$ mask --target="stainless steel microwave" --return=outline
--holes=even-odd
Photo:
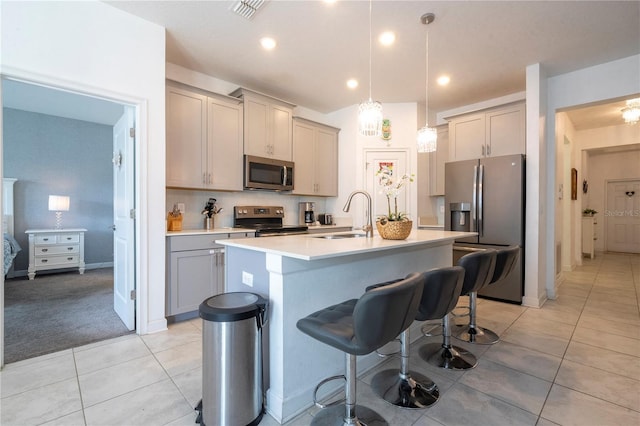
[[[294,187],[294,164],[293,162],[254,156],[245,155],[244,168],[244,189],[258,189],[282,191],[291,191]]]

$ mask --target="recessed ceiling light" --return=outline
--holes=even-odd
[[[277,43],[276,43],[275,39],[274,39],[270,37],[264,37],[260,39],[260,43],[264,49],[269,50],[271,50],[275,48]]]
[[[382,45],[387,46],[389,46],[393,44],[395,40],[395,34],[391,31],[387,31],[382,33],[379,37],[379,41]]]
[[[359,83],[358,82],[356,79],[349,79],[346,84],[348,88],[353,89],[357,88]]]
[[[445,86],[449,84],[450,80],[450,77],[446,75],[442,75],[444,76],[440,76],[437,80],[437,83],[441,86]]]

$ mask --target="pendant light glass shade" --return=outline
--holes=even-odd
[[[626,100],[626,108],[621,110],[623,119],[624,119],[625,123],[630,124],[634,124],[640,121],[640,98],[635,99]]]
[[[437,129],[428,127],[428,87],[429,83],[428,72],[428,67],[429,63],[428,56],[428,33],[427,31],[426,40],[426,66],[425,89],[425,126],[417,131],[417,151],[421,153],[435,152],[437,148]],[[435,19],[435,15],[431,13],[426,13],[421,18],[421,22],[426,25],[430,24]]]
[[[370,99],[359,104],[358,111],[358,130],[360,135],[365,136],[382,136],[382,128],[383,116],[381,103]]]
[[[437,148],[437,131],[435,128],[431,128],[427,125],[419,130],[417,134],[417,151],[421,153],[435,152]]]
[[[382,136],[382,125],[383,119],[382,106],[380,102],[372,100],[371,92],[372,46],[372,30],[371,26],[372,8],[372,0],[370,0],[369,3],[369,99],[359,104],[358,111],[358,131],[361,136]]]

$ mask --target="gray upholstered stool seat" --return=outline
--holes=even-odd
[[[473,368],[477,365],[477,358],[470,352],[461,347],[455,346],[450,343],[451,331],[449,314],[455,307],[456,299],[447,314],[443,316],[443,342],[438,348],[438,344],[432,344],[423,346],[420,350],[420,356],[432,364],[443,368],[461,370]],[[471,253],[462,257],[457,264],[465,270],[461,293],[462,295],[469,294],[473,296],[477,290],[488,283],[492,276],[495,267],[496,251],[490,249]]]
[[[400,370],[394,369],[383,370],[372,377],[371,386],[374,392],[390,403],[400,407],[417,409],[426,408],[436,403],[439,398],[439,390],[436,384],[429,378],[417,372],[409,370],[409,353],[410,337],[408,327],[400,336],[400,348],[401,365]],[[464,269],[458,266],[431,270],[424,273],[424,287],[418,311],[415,319],[421,321],[440,319],[453,308],[449,307],[453,300],[457,301],[461,290],[464,273]]]
[[[411,324],[417,313],[423,287],[422,282],[422,274],[414,273],[395,283],[366,292],[358,299],[350,300],[325,308],[297,321],[297,328],[312,337],[328,345],[345,352],[345,375],[346,379],[345,390],[345,404],[322,409],[314,417],[312,425],[387,425],[386,421],[377,412],[362,406],[356,406],[356,356],[370,353],[394,339]]]
[[[483,344],[496,344],[499,340],[498,334],[486,328],[481,327],[476,323],[477,313],[477,290],[481,289],[484,285],[482,285],[474,291],[469,293],[470,300],[469,307],[469,323],[457,326],[452,330],[452,335],[461,340],[472,343]],[[496,250],[496,258],[494,270],[489,279],[485,278],[484,281],[488,281],[485,285],[489,286],[498,283],[511,273],[516,264],[520,248],[516,245],[502,249]],[[478,286],[482,283],[478,281]],[[463,288],[463,294],[466,294]],[[459,260],[464,260],[464,257]]]

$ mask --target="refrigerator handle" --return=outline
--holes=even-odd
[[[478,175],[478,166],[474,164],[473,179],[473,190],[471,210],[472,217],[470,231],[475,233],[477,226],[477,216],[476,218],[477,207],[476,203],[477,199]]]
[[[478,180],[478,228],[479,236],[482,237],[483,235],[483,183],[484,169],[484,165],[481,164],[479,167]]]

